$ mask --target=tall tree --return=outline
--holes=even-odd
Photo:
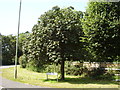
[[[16,44],[16,36],[12,35],[6,35],[8,36],[2,35],[1,34],[2,42],[2,58],[3,56],[2,60],[2,64],[14,64],[15,54],[15,50],[16,46],[15,42]],[[28,33],[29,35],[29,32],[24,32],[26,33],[20,33],[19,38],[19,47],[18,54],[18,58],[23,54],[22,50],[22,46],[24,42],[25,38],[26,39]]]
[[[38,29],[38,25],[34,25],[33,29],[32,27],[32,32],[27,38],[24,44],[23,49],[23,54],[26,58],[26,67],[38,72],[42,70],[45,66],[46,63],[49,63],[46,53],[46,50],[45,43],[47,39],[45,37],[45,33],[43,32],[43,28],[40,26]]]
[[[2,35],[2,64],[5,65],[10,64],[14,64],[15,48],[15,47],[16,39],[15,41],[16,36],[10,35],[6,36]]]
[[[22,56],[23,55],[22,48],[24,44],[26,41],[26,39],[30,33],[31,32],[26,31],[25,33],[20,33],[19,36],[19,43],[18,48],[19,46],[18,51],[18,57]]]
[[[120,28],[120,2],[90,2],[86,11],[86,13],[84,17],[83,23],[83,27],[85,36],[83,40],[89,44],[86,46],[90,53],[92,53],[93,58],[98,61],[110,61],[110,62],[114,60],[120,60]]]
[[[53,9],[46,12],[44,13],[46,14],[41,15],[38,21],[38,24],[33,27],[33,31],[31,37],[31,39],[28,46],[28,50],[30,55],[28,56],[32,59],[28,61],[33,61],[36,66],[41,66],[42,62],[45,64],[45,62],[53,62],[60,63],[61,65],[61,79],[65,80],[64,79],[64,64],[66,60],[78,60],[82,59],[83,55],[82,57],[83,47],[83,43],[81,42],[80,41],[81,38],[80,38],[83,34],[81,23],[81,19],[83,16],[82,12],[78,11],[75,11],[73,7],[69,7],[67,8],[61,9],[57,6],[56,6],[52,8]]]

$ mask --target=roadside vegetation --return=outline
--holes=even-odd
[[[118,82],[114,81],[104,80],[94,80],[87,77],[80,76],[66,75],[65,74],[66,79],[64,80],[60,80],[60,78],[58,82],[57,83],[56,76],[53,75],[49,76],[49,78],[47,81],[46,77],[46,73],[41,73],[30,71],[29,70],[18,67],[18,78],[16,79],[14,79],[14,68],[10,68],[2,69],[2,75],[1,73],[0,75],[4,76],[3,77],[3,78],[7,78],[7,79],[15,81],[24,83],[29,84],[41,86],[46,87],[61,88],[118,88]]]
[[[55,6],[51,9],[47,11],[38,18],[37,24],[34,25],[31,33],[28,32],[20,34],[19,41],[19,50],[18,54],[19,62],[20,66],[18,72],[19,72],[18,77],[16,80],[17,81],[43,86],[58,87],[69,87],[73,88],[84,87],[99,87],[104,88],[117,87],[118,82],[113,81],[118,77],[114,75],[120,73],[120,71],[105,70],[107,67],[99,65],[99,67],[90,68],[89,66],[88,68],[81,66],[71,66],[71,64],[66,65],[66,62],[74,62],[74,61],[82,63],[85,62],[100,62],[98,63],[105,62],[114,62],[119,63],[120,59],[120,12],[120,1],[118,2],[89,2],[86,11],[87,12],[77,11],[73,8],[75,7],[70,6],[66,8],[60,8],[59,6]],[[11,35],[7,36],[2,35],[3,39],[2,42],[2,46],[3,64],[14,64],[15,48],[15,39],[16,37]],[[55,72],[59,73],[59,83],[54,79],[46,80],[45,72]],[[3,77],[13,80],[13,68],[8,69],[3,69]],[[55,78],[53,75],[51,78]],[[118,68],[120,67],[115,67]]]

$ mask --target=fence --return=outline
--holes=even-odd
[[[101,67],[103,67],[107,70],[118,71],[119,70],[120,72],[120,61],[119,63],[117,62],[82,62],[84,63],[73,62],[73,65],[77,65],[87,67],[89,69]],[[115,75],[119,77],[114,81],[120,81],[120,73],[116,73]]]
[[[120,67],[120,63],[114,62],[84,62],[83,65],[84,66],[88,68],[99,67],[99,66],[109,68],[114,68],[112,67],[116,68]]]

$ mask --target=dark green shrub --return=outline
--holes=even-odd
[[[99,77],[101,78],[99,79],[106,80],[115,80],[114,75],[114,74],[106,72],[107,73],[105,73]]]
[[[23,54],[23,55],[19,57],[19,63],[22,68],[26,68],[27,60],[27,58],[25,54]]]
[[[45,73],[50,72],[55,72],[60,73],[60,65],[58,64],[59,65],[51,64],[50,65],[46,65],[46,67],[44,71]]]
[[[65,71],[66,74],[69,75],[75,75],[75,76],[83,74],[84,68],[79,66],[74,66],[70,65],[72,66],[66,68]]]
[[[104,71],[106,70],[104,70],[100,68],[92,68],[92,69],[88,71],[88,75],[90,76],[94,76],[92,77],[97,76],[99,75],[97,74],[101,75],[106,72]]]
[[[49,72],[56,72],[55,69],[54,65],[48,65],[44,72],[46,73]]]
[[[114,73],[109,71],[109,72],[103,68],[94,68],[90,70],[89,69],[86,75],[87,76],[93,79],[98,80],[114,80]]]
[[[84,67],[80,65],[75,64],[77,65],[73,65],[71,61],[66,61],[65,66],[65,71],[66,75],[73,75],[78,76],[76,75],[81,75],[86,72],[87,72],[87,68]]]
[[[38,65],[40,66],[36,65],[33,61],[29,62],[28,62],[26,66],[27,69],[35,72],[43,72],[45,68],[45,65]]]

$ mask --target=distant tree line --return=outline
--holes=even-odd
[[[1,35],[1,42],[2,40],[1,44],[2,50],[1,49],[2,53],[2,65],[9,65],[14,64],[15,60],[16,46],[16,36],[14,35]],[[21,33],[19,36],[19,43],[18,54],[18,58],[23,54],[22,51],[23,42],[26,38],[28,33],[29,35],[29,32],[28,32],[24,32],[26,33]]]

